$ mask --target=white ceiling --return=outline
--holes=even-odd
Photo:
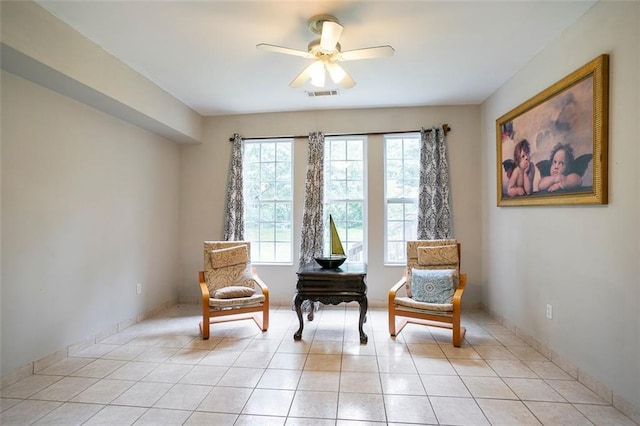
[[[595,1],[428,1],[195,1],[106,1],[86,0],[62,1],[38,0],[39,4],[113,55],[201,114],[214,115],[321,109],[476,104],[481,103],[593,5]],[[304,90],[314,90],[310,85],[295,90],[287,86],[310,61],[304,58],[256,50],[256,43],[267,43],[305,50],[309,42],[317,38],[307,27],[307,19],[316,14],[333,14],[344,27],[340,42],[344,51],[387,44],[395,48],[394,57],[340,63],[358,84],[334,97],[308,97]]]

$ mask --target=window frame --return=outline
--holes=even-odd
[[[294,259],[294,205],[295,201],[294,197],[295,193],[294,170],[294,138],[269,138],[267,139],[248,139],[244,140],[243,169],[243,190],[245,233],[245,240],[251,242],[252,263],[260,265],[275,265],[280,266],[293,265]],[[247,203],[247,186],[249,183],[246,175],[248,159],[246,153],[246,149],[248,145],[262,145],[269,143],[275,143],[275,156],[273,161],[263,161],[262,158],[258,162],[260,165],[270,163],[274,165],[274,176],[273,180],[265,180],[265,182],[272,182],[275,184],[279,182],[276,170],[278,163],[285,163],[277,161],[277,145],[285,143],[289,145],[289,179],[290,191],[289,198],[277,198],[266,200],[258,200],[258,222],[257,240],[249,238],[247,230],[249,206],[255,203]],[[273,220],[268,222],[273,224],[274,230],[273,240],[261,240],[260,224],[262,223],[260,216],[260,204],[264,202],[274,202],[274,216]],[[275,205],[284,203],[288,203],[289,215],[287,222],[278,222],[275,211]],[[262,260],[257,257],[260,252],[262,243],[273,243],[273,260]],[[289,241],[283,241],[277,240],[277,224],[288,224],[289,232]],[[278,261],[278,242],[289,244],[289,249],[287,255],[289,260]],[[258,183],[262,184],[263,181],[261,177]]]
[[[323,253],[325,253],[329,245],[328,235],[330,231],[329,226],[329,211],[328,206],[333,203],[343,203],[347,204],[351,201],[362,203],[362,254],[360,260],[353,260],[349,255],[349,246],[348,231],[342,223],[346,221],[334,218],[347,258],[346,263],[367,263],[368,255],[368,189],[367,144],[368,138],[366,134],[361,135],[335,136],[325,136],[324,180],[323,209],[324,230],[325,239]],[[328,186],[329,182],[327,178],[330,171],[329,163],[331,150],[330,146],[332,141],[345,141],[345,143],[354,140],[361,141],[362,151],[362,157],[361,161],[362,169],[362,199],[347,198],[335,199],[328,199]],[[345,153],[348,151],[345,145]],[[343,161],[352,161],[346,159]],[[350,181],[345,178],[346,182]]]
[[[383,135],[383,178],[384,184],[383,193],[384,225],[383,248],[383,264],[391,266],[406,265],[406,248],[404,251],[401,259],[397,260],[389,260],[389,243],[397,240],[389,240],[389,215],[388,210],[391,203],[404,205],[413,203],[416,207],[416,216],[414,224],[416,234],[412,236],[407,236],[407,225],[406,214],[403,210],[402,230],[403,234],[403,246],[406,247],[406,242],[417,239],[417,209],[419,201],[419,186],[416,198],[403,196],[390,198],[388,195],[389,190],[388,186],[389,180],[387,172],[388,168],[387,144],[389,139],[403,139],[403,144],[402,167],[404,171],[406,161],[404,139],[417,139],[418,145],[418,150],[420,149],[421,137],[419,132],[387,134]],[[420,161],[418,157],[418,168],[417,173],[419,185]]]

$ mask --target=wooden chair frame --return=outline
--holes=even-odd
[[[253,319],[262,331],[267,331],[269,324],[269,293],[268,288],[264,282],[258,277],[255,268],[252,268],[253,278],[265,297],[264,302],[259,305],[244,307],[225,309],[217,309],[210,306],[209,301],[210,297],[205,278],[204,271],[199,271],[199,275],[200,287],[202,295],[202,312],[203,320],[199,325],[203,340],[207,340],[210,336],[210,325],[219,322],[233,321],[238,320]],[[262,320],[258,314],[246,315],[253,313],[259,313],[262,312]]]
[[[395,304],[396,295],[401,288],[406,285],[407,272],[406,267],[403,272],[403,276],[389,291],[388,305],[389,331],[391,336],[397,336],[408,323],[412,323],[443,328],[451,329],[453,333],[453,346],[460,347],[466,331],[465,327],[461,327],[461,300],[466,284],[467,275],[460,272],[458,286],[454,293],[453,300],[453,311],[450,316],[448,313],[424,310],[422,311],[410,310],[404,307]],[[396,326],[396,316],[408,318],[402,320],[397,328]],[[458,256],[458,270],[460,263],[460,243],[457,244]]]

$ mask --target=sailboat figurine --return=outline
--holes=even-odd
[[[316,257],[315,260],[323,269],[335,269],[344,263],[347,258],[345,255],[343,247],[334,222],[331,215],[329,215],[330,223],[330,253],[328,257]]]

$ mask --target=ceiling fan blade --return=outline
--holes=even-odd
[[[280,46],[262,43],[256,45],[257,49],[271,52],[280,53],[298,56],[305,58],[311,58],[315,57],[308,52],[289,48]]]
[[[385,46],[379,46],[360,49],[342,52],[338,55],[336,59],[342,61],[346,61],[355,60],[376,58],[393,56],[394,50],[391,46],[387,45]]]
[[[331,52],[335,49],[341,34],[343,30],[343,26],[336,22],[328,21],[324,21],[322,25],[322,31],[320,45],[321,50],[327,53]]]

